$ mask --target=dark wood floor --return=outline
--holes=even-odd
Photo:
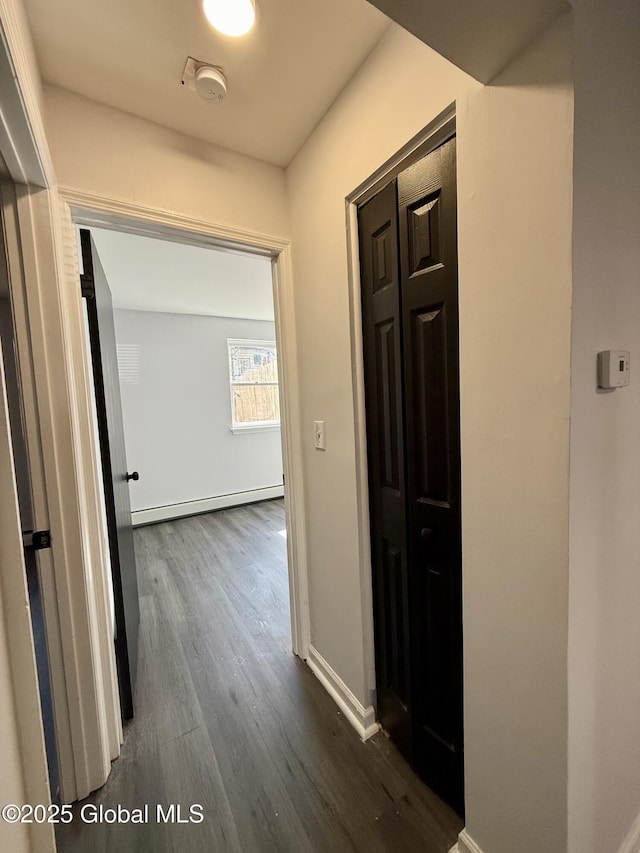
[[[382,733],[364,744],[306,665],[291,654],[285,539],[283,501],[272,501],[137,529],[135,534],[141,597],[141,638],[136,717],[126,729],[123,749],[105,786],[77,807],[74,822],[57,833],[61,853],[166,853],[206,853],[288,851],[293,853],[341,851],[445,853],[455,841],[462,822],[420,782]],[[84,825],[77,814],[84,803],[133,808],[153,804],[149,824]],[[202,804],[205,818],[201,824],[156,824],[155,804],[182,804],[184,814],[192,803]]]

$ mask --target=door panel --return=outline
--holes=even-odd
[[[432,269],[441,264],[440,255],[441,251],[440,242],[440,212],[441,208],[439,204],[440,191],[439,190],[422,198],[408,207],[408,237],[409,245],[408,260],[410,265],[407,271],[409,275]]]
[[[383,570],[381,575],[384,585],[383,594],[385,626],[383,637],[384,644],[383,657],[386,664],[386,683],[389,690],[406,709],[409,703],[408,668],[404,665],[405,651],[408,642],[406,573],[401,552],[397,547],[393,547],[387,540],[382,540],[382,558]]]
[[[424,438],[416,443],[416,498],[424,502],[449,503],[450,491],[450,473],[448,461],[449,433],[447,398],[447,363],[446,359],[447,323],[446,307],[444,303],[429,306],[412,314],[412,339],[414,351],[410,356],[415,359],[416,386],[415,391],[415,421],[411,428]]]
[[[459,399],[458,308],[455,144],[452,139],[398,176],[401,283],[404,350],[407,479],[408,554],[412,589],[412,662],[417,674],[414,695],[414,746],[416,765],[430,786],[461,811],[463,799],[461,549]]]
[[[393,321],[387,320],[375,326],[376,335],[375,339],[376,347],[375,359],[378,396],[378,427],[380,439],[378,446],[380,455],[378,462],[381,476],[380,483],[382,487],[399,495],[400,491],[398,446],[399,428],[397,414],[397,401],[399,390],[397,386],[396,365],[397,331]]]
[[[89,231],[81,230],[81,247],[84,273],[82,277],[83,294],[87,296],[86,300],[102,469],[114,594],[116,630],[115,644],[122,714],[124,719],[132,718],[134,710],[134,695],[137,667],[139,620],[139,602],[124,435],[112,300],[109,286]]]
[[[363,315],[363,342],[365,354],[365,386],[369,471],[369,484],[376,664],[377,718],[409,760],[412,756],[409,638],[409,591],[405,517],[405,472],[403,420],[397,206],[396,186],[392,182],[359,212],[360,253]]]

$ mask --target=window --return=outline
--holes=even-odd
[[[232,431],[237,432],[278,427],[280,422],[277,356],[275,342],[227,339],[230,377],[232,416]]]

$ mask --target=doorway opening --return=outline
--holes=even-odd
[[[86,298],[87,340],[92,362],[95,426],[99,439],[106,524],[113,578],[112,608],[123,720],[135,716],[138,639],[143,643],[150,597],[158,590],[158,559],[166,564],[161,588],[175,597],[174,604],[197,620],[213,619],[216,601],[244,583],[255,597],[251,616],[261,627],[257,640],[292,649],[280,403],[285,391],[280,386],[271,257],[266,253],[227,246],[200,246],[122,230],[79,228],[83,294]],[[167,618],[167,630],[179,630],[179,625]]]

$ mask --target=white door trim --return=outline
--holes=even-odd
[[[0,348],[0,592],[2,607],[0,618],[0,630],[4,631],[10,660],[10,681],[13,698],[17,742],[16,747],[22,766],[23,801],[14,803],[20,807],[26,803],[48,805],[50,801],[47,765],[31,621],[16,488],[12,446],[2,360],[2,352]],[[56,849],[52,825],[33,822],[30,826],[0,827],[0,836],[17,847],[20,836],[25,837],[34,853],[52,853]],[[3,720],[3,724],[11,728],[13,721]]]
[[[106,578],[105,566],[91,539],[96,492],[91,479],[89,398],[81,364],[74,356],[83,332],[79,287],[65,279],[61,261],[62,245],[58,199],[54,191],[18,188],[18,210],[32,355],[34,367],[48,511],[52,534],[53,582],[57,611],[44,611],[48,638],[59,638],[62,656],[51,658],[52,681],[61,766],[62,799],[67,802],[79,799],[104,784],[121,743],[121,720],[112,718],[118,704],[114,649],[105,649],[102,641],[110,633],[108,610],[101,597]],[[71,750],[67,750],[66,726],[70,732]]]
[[[249,253],[276,257],[291,244],[288,239],[231,227],[191,217],[163,209],[150,207],[92,194],[72,188],[59,186],[58,190],[61,197],[70,207],[74,221],[86,226],[102,227],[191,245],[212,246],[237,251],[244,248]]]
[[[428,148],[430,141],[435,141],[442,132],[455,121],[456,109],[453,103],[447,108],[352,192],[346,199],[346,222],[348,261],[349,313],[352,371],[352,386],[355,436],[357,507],[358,524],[357,528],[363,632],[364,663],[366,684],[371,695],[375,697],[375,661],[369,502],[364,377],[361,288],[359,257],[358,206],[369,200],[413,159],[419,149]]]
[[[304,660],[308,658],[310,637],[305,519],[296,335],[290,243],[287,239],[233,228],[204,220],[195,219],[165,210],[137,205],[61,187],[59,192],[70,216],[76,224],[108,228],[193,245],[206,246],[272,257],[276,338],[279,352],[280,388],[282,421],[281,425],[283,457],[285,506],[288,534],[287,539],[293,652]],[[84,347],[82,353],[73,354],[89,368],[88,353]]]
[[[42,85],[24,4],[19,0],[0,0],[0,80],[3,95],[0,110],[0,149],[14,181],[37,187],[52,187],[55,183],[54,171],[41,113]]]

